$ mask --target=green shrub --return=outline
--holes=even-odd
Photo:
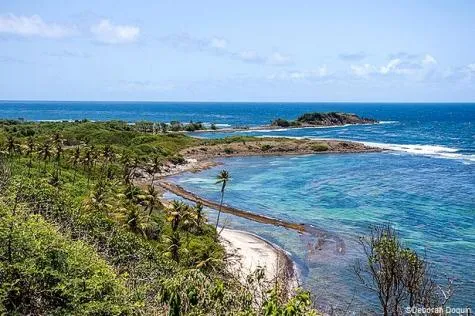
[[[126,290],[122,282],[107,263],[96,254],[93,248],[80,241],[72,241],[60,235],[54,227],[43,220],[41,216],[35,214],[29,217],[9,216],[4,209],[0,222],[0,252],[7,255],[0,258],[0,312],[10,314],[99,315],[120,315],[128,312]]]
[[[265,144],[261,146],[261,150],[263,151],[267,151],[271,149],[272,147],[272,146],[268,144]]]
[[[273,121],[272,121],[271,125],[274,126],[284,127],[288,127],[292,124],[289,121],[279,118],[277,119]]]
[[[313,151],[319,152],[328,151],[329,149],[329,148],[328,144],[324,143],[316,143],[318,144],[313,144],[311,147]]]
[[[224,151],[226,154],[230,154],[234,153],[234,150],[232,148],[226,147],[225,149],[224,147]]]

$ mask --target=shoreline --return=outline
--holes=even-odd
[[[226,143],[208,144],[204,144],[184,149],[179,153],[185,158],[185,163],[179,164],[165,163],[162,170],[155,175],[155,179],[161,179],[186,172],[198,172],[222,164],[215,159],[238,157],[249,157],[290,156],[295,156],[319,154],[351,154],[381,152],[388,151],[383,148],[367,145],[361,142],[327,139],[296,139],[284,138],[264,137],[245,141],[237,141]],[[150,177],[144,170],[139,170],[142,179]]]
[[[297,139],[281,137],[253,137],[251,138],[240,138],[226,142],[217,142],[214,140],[208,140],[201,145],[184,149],[179,153],[186,159],[195,159],[199,161],[208,160],[225,157],[267,156],[301,155],[318,154],[333,154],[356,153],[381,152],[385,150],[379,147],[369,146],[360,142],[329,139]]]
[[[186,149],[180,152],[185,158],[186,163],[179,165],[167,165],[157,176],[154,184],[162,189],[188,200],[216,210],[220,209],[219,203],[206,199],[175,184],[167,181],[167,177],[186,172],[198,172],[219,165],[214,159],[232,157],[259,156],[292,156],[314,154],[332,154],[382,152],[381,148],[372,147],[356,142],[333,140],[295,140],[272,138],[261,138],[256,140],[219,144],[207,144]],[[270,284],[280,281],[285,295],[289,296],[300,285],[296,265],[285,250],[250,232],[225,229],[220,234],[221,242],[228,254],[237,256],[238,262],[228,262],[229,270],[251,273],[260,265],[264,268],[265,281]],[[332,252],[338,255],[345,255],[346,247],[342,238],[325,230],[308,224],[291,222],[243,210],[223,204],[220,211],[236,216],[264,224],[283,227],[308,236],[310,240],[307,246],[309,255],[320,255],[322,250]],[[315,150],[315,146],[325,146],[325,150]],[[232,146],[232,153],[225,149]],[[263,150],[264,146],[269,146],[268,150]],[[143,177],[147,177],[145,173],[141,173]]]
[[[272,217],[240,209],[223,204],[220,212],[229,214],[263,224],[277,226],[292,230],[300,234],[305,234],[313,239],[309,246],[309,254],[315,254],[324,249],[332,252],[338,255],[344,255],[346,252],[346,245],[342,238],[335,234],[318,227],[312,225],[287,221]],[[205,206],[218,211],[220,207],[219,203],[208,200],[192,192],[186,190],[182,187],[176,184],[161,180],[157,180],[156,184],[165,190],[195,203],[200,203]],[[335,249],[327,249],[333,245]]]
[[[273,125],[263,125],[244,127],[228,127],[213,129],[209,129],[197,130],[190,132],[191,134],[196,133],[208,133],[206,132],[215,133],[221,132],[225,133],[240,132],[250,131],[248,132],[257,131],[269,130],[276,131],[281,130],[300,129],[323,128],[333,128],[353,126],[368,125],[373,125],[384,124],[379,121],[372,123],[355,123],[351,124],[351,123],[346,124],[334,125],[321,125],[303,124],[299,126],[290,126],[286,127]]]
[[[220,239],[227,253],[230,257],[228,263],[231,272],[240,277],[244,283],[248,276],[260,268],[264,268],[264,280],[267,285],[271,286],[276,283],[280,283],[283,287],[284,295],[289,297],[298,288],[299,284],[298,270],[295,263],[290,257],[288,253],[280,247],[255,234],[246,231],[223,228],[220,234]]]

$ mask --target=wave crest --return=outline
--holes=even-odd
[[[421,155],[439,158],[453,159],[462,160],[466,162],[475,162],[475,155],[468,155],[459,153],[459,149],[438,145],[431,145],[409,144],[390,144],[370,142],[361,142],[365,145],[389,150],[404,152],[412,154]]]

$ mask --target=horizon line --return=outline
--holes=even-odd
[[[222,103],[226,104],[239,103],[256,103],[269,104],[274,103],[297,104],[307,104],[328,103],[341,104],[345,103],[360,104],[475,104],[475,100],[471,101],[207,101],[175,100],[160,101],[146,100],[57,100],[35,99],[28,99],[24,100],[16,99],[11,100],[5,99],[0,99],[0,102],[57,102],[80,103],[88,102],[95,103],[99,102],[112,103],[139,103],[137,102],[146,103],[193,103],[197,104],[212,103]]]

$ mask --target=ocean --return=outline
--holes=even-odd
[[[185,188],[212,200],[219,200],[219,188],[213,183],[218,170],[227,169],[232,178],[225,195],[225,204],[270,216],[313,225],[344,241],[345,251],[338,254],[330,242],[319,251],[310,251],[308,239],[294,232],[225,215],[224,220],[227,226],[253,232],[284,248],[296,262],[304,286],[312,290],[321,306],[345,309],[349,306],[364,306],[376,302],[358,283],[352,268],[361,253],[358,237],[368,233],[370,226],[376,224],[391,224],[396,228],[405,244],[416,249],[433,264],[433,271],[440,282],[453,279],[456,289],[451,306],[464,306],[472,304],[475,291],[475,104],[456,104],[324,103],[192,103],[102,102],[38,102],[0,101],[0,118],[23,118],[29,120],[73,120],[78,119],[105,120],[198,121],[224,126],[257,126],[265,124],[276,118],[294,119],[302,113],[316,111],[343,111],[381,120],[380,124],[335,127],[246,131],[227,133],[197,133],[193,136],[208,138],[241,135],[306,138],[328,138],[358,141],[391,150],[386,152],[357,154],[325,154],[285,157],[249,157],[221,159],[222,165],[197,173],[185,173],[170,179]],[[215,213],[209,210],[209,218],[214,219]]]

